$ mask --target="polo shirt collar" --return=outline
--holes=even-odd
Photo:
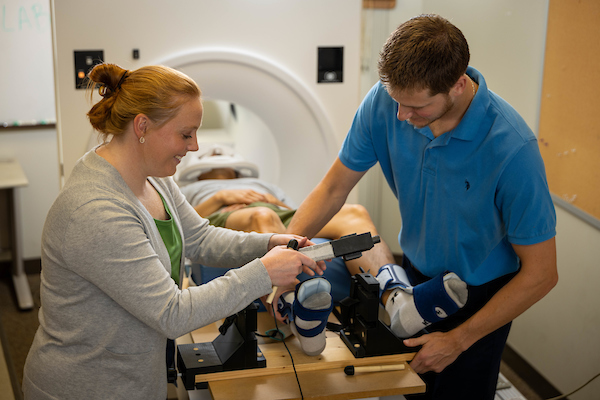
[[[490,103],[490,99],[486,82],[481,73],[474,68],[469,66],[467,69],[467,75],[479,86],[476,94],[458,126],[451,131],[451,137],[454,138],[466,141],[473,141],[479,132],[479,127],[485,117],[485,111],[488,107]]]

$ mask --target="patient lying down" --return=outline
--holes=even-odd
[[[220,162],[209,169],[201,168],[196,176],[196,180],[182,187],[182,192],[196,211],[213,225],[241,231],[284,233],[295,212],[286,195],[279,187],[259,179],[256,172],[247,173],[247,169],[235,168],[240,159],[236,154],[232,167]],[[417,286],[420,290],[414,291],[404,270],[395,263],[395,259],[388,246],[382,240],[360,258],[345,262],[350,275],[361,273],[360,268],[377,276],[380,286],[381,301],[390,317],[391,328],[401,339],[412,336],[434,321],[421,315],[417,310],[427,307],[442,307],[448,316],[465,304],[467,295],[466,284],[454,274],[449,274]],[[332,307],[331,286],[324,278],[313,278],[299,284],[295,292],[284,293],[280,298],[279,312],[288,316],[292,330],[299,340],[304,351],[309,355],[319,355],[325,347],[325,323]],[[373,236],[378,234],[367,210],[362,205],[346,204],[315,237],[337,239],[348,234],[370,232]],[[208,160],[214,156],[220,161],[227,160],[218,146],[209,154],[201,155],[200,159]],[[188,173],[188,182],[192,181]]]
[[[220,226],[235,230],[246,231],[284,233],[295,212],[286,202],[286,196],[279,188],[256,178],[237,178],[235,170],[228,168],[219,168],[200,175],[196,184],[186,186],[182,190],[190,202],[201,216],[209,219],[212,225]],[[345,204],[340,211],[315,237],[331,239],[337,239],[347,234],[369,232],[373,235],[377,234],[375,227],[366,209],[362,205]],[[370,269],[367,261],[363,258],[356,262],[356,270],[351,272],[359,272],[358,268],[359,264],[365,269]],[[388,257],[393,257],[386,245],[384,252],[389,253]]]

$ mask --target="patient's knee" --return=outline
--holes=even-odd
[[[251,228],[250,230],[257,232],[271,232],[280,233],[284,231],[285,229],[278,215],[272,210],[268,208],[264,207],[253,207],[250,216],[249,220]]]
[[[339,215],[341,224],[343,225],[345,230],[348,230],[364,232],[369,231],[373,234],[376,234],[376,229],[368,211],[365,207],[359,204],[345,204],[340,211]]]
[[[343,213],[345,218],[352,218],[357,220],[361,220],[371,222],[370,214],[367,209],[363,206],[359,204],[344,204],[340,212]]]

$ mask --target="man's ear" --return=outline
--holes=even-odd
[[[454,86],[450,89],[450,94],[454,96],[455,97],[462,95],[467,88],[471,88],[469,79],[466,74],[463,74],[457,81]]]

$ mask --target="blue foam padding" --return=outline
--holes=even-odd
[[[337,258],[325,263],[327,267],[323,276],[331,283],[332,287],[331,293],[334,303],[338,303],[345,298],[349,296],[351,277],[342,258]],[[191,276],[195,283],[204,283],[223,275],[229,270],[225,268],[209,267],[199,264],[192,264],[191,269]],[[301,282],[312,277],[302,272],[298,277]],[[311,241],[316,244],[328,241],[328,239],[316,238]],[[259,311],[265,311],[261,303]]]
[[[452,299],[447,292],[445,288],[443,279],[445,274],[440,274],[430,280],[413,287],[413,291],[414,299],[417,310],[423,319],[431,323],[438,322],[446,318],[437,314],[440,308],[446,316],[452,315],[459,310],[458,306]]]

